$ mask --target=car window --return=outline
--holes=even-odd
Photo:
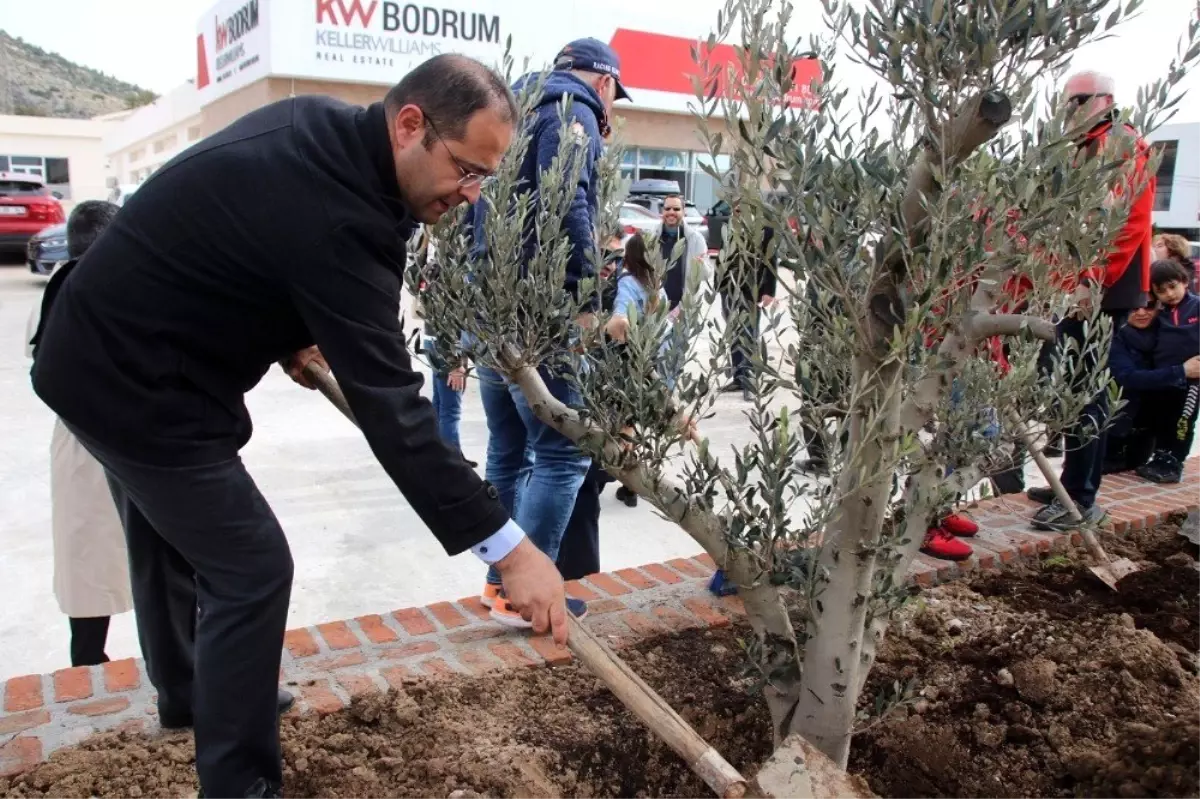
[[[32,197],[49,196],[49,191],[43,184],[30,182],[7,180],[0,180],[0,196],[9,197]]]

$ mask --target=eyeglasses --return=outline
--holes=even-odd
[[[683,209],[680,207],[664,207],[663,210],[665,212],[669,212],[682,213]]]
[[[1072,94],[1067,100],[1067,104],[1072,107],[1080,107],[1096,97],[1111,97],[1107,94],[1088,93]]]
[[[434,124],[431,117],[422,110],[425,121],[429,126],[435,137],[442,145],[460,173],[459,186],[465,188],[481,186],[495,178],[489,173],[477,172],[463,164],[450,148]]]

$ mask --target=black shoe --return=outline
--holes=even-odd
[[[818,476],[828,476],[830,472],[826,459],[810,458],[801,462],[800,466],[801,470]]]
[[[735,379],[727,384],[721,389],[721,393],[735,393],[743,390],[743,387],[740,381]]]
[[[630,490],[621,484],[616,490],[616,498],[621,501],[629,507],[636,507],[638,504],[638,494]]]
[[[1033,487],[1026,490],[1025,494],[1027,498],[1036,503],[1043,505],[1049,505],[1056,500],[1056,495],[1053,489],[1046,487]]]
[[[160,708],[159,718],[161,728],[168,730],[176,730],[189,728],[193,726],[193,718],[190,712],[178,714],[170,711],[164,711]],[[284,689],[278,689],[277,696],[277,712],[281,716],[295,705],[295,696]]]
[[[1175,484],[1181,482],[1182,476],[1182,464],[1171,453],[1160,451],[1155,453],[1150,462],[1138,468],[1135,473],[1140,477],[1148,481],[1159,484]]]
[[[750,389],[747,388],[742,390],[742,398],[744,402],[754,402],[754,397]]]

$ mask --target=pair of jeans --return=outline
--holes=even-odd
[[[1079,419],[1066,432],[1066,447],[1061,478],[1064,487],[1071,498],[1082,509],[1089,509],[1094,505],[1102,480],[1108,436],[1107,430],[1095,431],[1106,423],[1108,414],[1108,398],[1106,390],[1101,390],[1084,409]],[[1069,317],[1059,321],[1056,327],[1056,345],[1069,340],[1074,341],[1082,348],[1084,341],[1084,321]],[[1127,313],[1120,311],[1105,311],[1112,321],[1114,331],[1122,324]],[[1079,367],[1088,372],[1101,366],[1095,358],[1087,356]]]
[[[137,629],[149,679],[157,691],[159,719],[194,725],[196,767],[202,791],[208,796],[246,796],[257,785],[281,786],[282,770],[278,715],[278,678],[294,567],[287,539],[271,509],[238,457],[216,463],[167,468],[146,463],[137,457],[97,443],[68,424],[69,429],[103,466],[126,534]]]
[[[494,486],[513,519],[536,546],[552,560],[556,559],[581,485],[592,461],[572,441],[538,420],[518,387],[507,383],[499,374],[487,367],[479,367],[478,372],[481,398],[489,432],[485,478]],[[555,398],[569,406],[579,406],[578,392],[563,378],[542,367],[539,372],[549,391]],[[501,582],[498,571],[492,568],[488,572],[487,581],[498,586]]]
[[[434,339],[426,337],[424,349],[429,354],[432,371],[432,402],[438,419],[439,433],[443,440],[461,452],[459,426],[461,418],[462,392],[456,391],[448,385],[449,371],[443,362],[433,354],[435,349]]]

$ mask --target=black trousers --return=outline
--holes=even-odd
[[[742,293],[723,291],[721,295],[722,301],[722,312],[728,325],[739,314],[745,314],[741,319],[741,327],[735,335],[731,353],[731,378],[744,388],[748,388],[752,376],[753,360],[753,351],[757,347],[765,358],[765,346],[760,340],[759,321],[760,307],[752,298]]]
[[[260,780],[277,787],[283,782],[277,708],[278,677],[293,571],[291,553],[280,525],[239,458],[195,467],[167,468],[148,465],[97,444],[84,434],[71,430],[104,467],[126,533],[138,634],[149,678],[157,690],[160,717],[194,721],[197,773],[205,796],[244,797]]]
[[[593,461],[577,494],[575,505],[560,546],[556,564],[564,580],[578,579],[600,571],[599,520],[600,514],[600,496],[605,485],[613,479],[600,466],[597,461]]]
[[[1108,434],[1106,430],[1097,434],[1096,430],[1106,422],[1108,414],[1108,399],[1106,391],[1100,391],[1084,409],[1080,418],[1066,433],[1066,447],[1061,478],[1064,487],[1072,500],[1085,509],[1094,505],[1102,480]],[[1083,345],[1083,321],[1067,317],[1057,323],[1057,343],[1072,340]],[[1112,320],[1114,331],[1124,322],[1127,311],[1104,311]],[[1099,367],[1097,360],[1088,356],[1078,368],[1089,371]],[[1045,366],[1054,350],[1052,344],[1043,348],[1041,362]]]
[[[1200,406],[1200,387],[1193,381],[1185,388],[1143,392],[1141,402],[1146,408],[1152,431],[1156,450],[1166,452],[1181,461],[1186,459],[1193,443],[1198,410]]]
[[[70,644],[71,663],[73,667],[98,665],[110,661],[105,652],[110,616],[100,616],[98,617],[69,617],[69,622],[71,635]]]

